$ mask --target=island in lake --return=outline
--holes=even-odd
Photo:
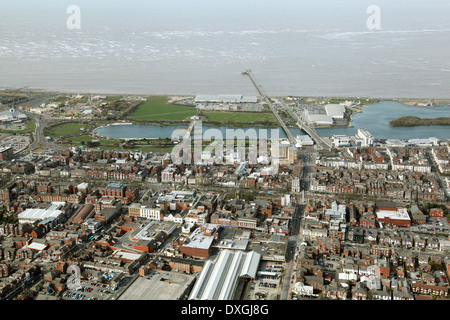
[[[394,127],[403,126],[415,126],[436,125],[450,125],[450,117],[425,118],[421,118],[413,116],[405,116],[389,122],[389,125]]]

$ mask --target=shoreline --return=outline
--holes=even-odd
[[[73,95],[77,94],[84,95],[109,96],[115,96],[120,95],[133,97],[134,96],[139,97],[164,96],[170,98],[179,98],[194,97],[200,93],[193,93],[189,94],[183,93],[143,93],[135,92],[131,93],[127,92],[112,92],[73,90],[59,90],[36,88],[1,88],[0,93],[8,93],[12,95],[17,94],[26,94],[32,93],[37,94],[60,95],[68,94]],[[345,95],[341,96],[331,95],[297,95],[293,94],[279,95],[275,94],[271,97],[295,97],[321,99],[343,99],[352,100],[377,99],[381,101],[396,101],[411,107],[410,103],[448,103],[450,106],[450,97],[446,98],[418,97],[392,97],[384,96],[386,97],[376,96],[351,96]],[[422,105],[419,107],[427,107],[426,105]]]
[[[345,100],[357,102],[360,101],[360,104],[355,107],[346,107],[350,113],[346,124],[323,126],[315,127],[318,129],[349,128],[353,127],[353,116],[358,113],[362,113],[367,106],[383,102],[387,102],[391,101],[399,103],[407,107],[428,107],[433,108],[436,103],[445,104],[440,107],[450,106],[450,99],[434,99],[406,98],[376,98],[350,97],[340,97],[339,100]],[[122,138],[116,138],[108,137],[98,134],[98,129],[111,126],[120,125],[134,125],[132,124],[159,126],[161,127],[170,126],[184,127],[189,125],[187,121],[158,121],[135,121],[123,119],[123,122],[114,121],[113,123],[104,123],[99,126],[94,128],[91,133],[91,137],[98,137],[115,140]],[[57,96],[64,96],[67,92],[31,89],[17,90],[11,90],[2,90],[10,95],[27,93],[32,100],[34,95],[42,94],[42,98],[54,98]],[[244,128],[249,126],[264,127],[278,127],[275,125],[248,123],[240,123],[236,124],[230,123],[223,123],[211,122],[206,119],[204,125],[212,127],[225,126],[232,128]],[[155,96],[165,97],[172,103],[188,98],[196,97],[194,95],[135,95],[136,97],[147,98]],[[103,94],[97,93],[87,93],[90,95],[107,96],[105,97],[117,96],[117,93],[107,93]],[[331,99],[336,99],[336,97],[321,97],[320,100]],[[125,138],[125,140],[132,139],[145,139],[143,138]],[[300,96],[295,96],[291,95],[286,97],[296,97],[303,98]],[[86,93],[79,93],[72,94],[86,95]],[[127,97],[133,97],[129,93]]]

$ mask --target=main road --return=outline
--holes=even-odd
[[[291,291],[291,285],[295,284],[295,270],[298,244],[301,239],[300,239],[303,218],[304,206],[302,205],[296,205],[295,211],[291,223],[291,229],[290,227],[291,235],[289,236],[288,243],[286,253],[286,259],[284,276],[283,281],[280,288],[281,292],[280,300],[289,300],[289,296]]]
[[[35,123],[35,131],[33,134],[33,140],[28,147],[21,151],[15,154],[15,158],[19,158],[25,155],[29,152],[38,147],[41,147],[45,149],[56,150],[62,150],[66,149],[66,148],[56,144],[48,142],[45,136],[44,131],[45,127],[50,124],[45,117],[36,114],[28,111],[23,110],[22,112],[26,114],[29,119]],[[36,107],[42,104],[47,102],[53,96],[47,96],[43,97],[38,97],[28,101],[14,104],[14,108],[20,105],[26,105],[31,108]],[[55,120],[51,121],[54,122]]]

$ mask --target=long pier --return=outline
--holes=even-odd
[[[328,149],[332,146],[325,140],[318,135],[314,128],[310,127],[306,122],[295,113],[281,101],[281,105],[283,106],[284,110],[288,112],[296,122],[297,126],[308,134],[315,142],[319,150],[320,149]],[[249,69],[245,70],[241,74],[248,75],[254,85],[258,91],[261,96],[263,97],[280,124],[286,133],[291,143],[296,144],[296,140],[284,122],[279,115],[277,111],[268,97]]]
[[[291,133],[289,129],[282,119],[273,105],[271,101],[266,94],[249,69],[246,70],[241,73],[248,76],[259,93],[264,99],[268,105],[277,120],[285,132],[291,144],[295,145],[296,144],[296,140],[292,133]]]

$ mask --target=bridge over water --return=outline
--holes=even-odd
[[[318,135],[314,128],[310,127],[307,123],[303,117],[300,117],[290,108],[281,100],[281,104],[284,110],[290,114],[293,119],[295,119],[297,126],[308,134],[315,142],[318,149],[328,149],[332,146],[329,143]],[[247,69],[241,73],[248,76],[259,93],[263,97],[266,102],[279,123],[285,132],[290,142],[295,145],[297,142],[295,138],[283,120],[278,113],[272,102],[268,97],[262,87],[249,69]]]

